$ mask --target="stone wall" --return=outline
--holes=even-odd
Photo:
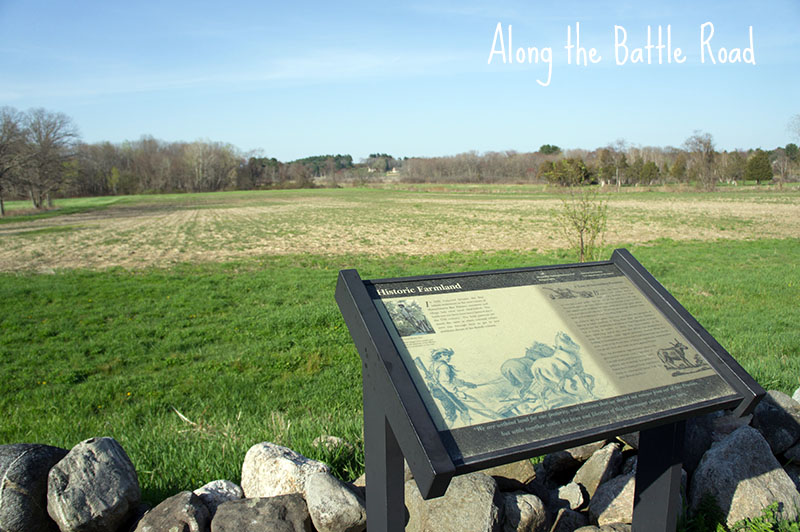
[[[195,490],[178,493],[151,509],[142,504],[136,471],[122,447],[112,438],[95,438],[79,443],[71,451],[38,444],[0,445],[0,532],[60,531],[123,532],[154,532],[174,530],[201,532],[260,530],[355,532],[366,530],[365,477],[346,484],[333,477],[328,466],[271,443],[254,444],[243,461],[241,486],[226,480],[217,480]],[[460,531],[609,532],[630,530],[637,459],[638,434],[630,434],[547,455],[536,467],[528,460],[454,478],[444,497],[423,501],[410,472],[406,467],[405,490],[408,531]],[[690,511],[696,509],[705,495],[714,498],[730,525],[744,518],[758,517],[764,508],[776,502],[784,518],[797,519],[800,502],[800,403],[784,394],[771,390],[752,415],[741,419],[721,411],[688,421],[684,445],[683,495]],[[327,435],[318,441],[319,445],[350,445]]]

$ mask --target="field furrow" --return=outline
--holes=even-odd
[[[551,250],[567,247],[555,218],[564,194],[534,195],[459,194],[386,190],[347,189],[330,191],[260,193],[253,195],[214,195],[214,202],[204,202],[201,194],[168,201],[144,198],[103,210],[0,225],[0,271],[38,271],[63,268],[164,267],[183,262],[222,261],[260,255],[321,254],[423,255],[478,250],[490,251]],[[628,193],[601,195],[610,208],[605,243],[612,246],[648,242],[659,239],[694,240],[777,238],[800,238],[800,195],[794,190],[782,194],[742,193],[723,195]]]

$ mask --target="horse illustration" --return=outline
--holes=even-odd
[[[556,335],[555,348],[536,342],[526,350],[525,357],[509,359],[501,367],[501,372],[511,385],[517,388],[521,399],[529,393],[534,394],[543,408],[548,409],[551,403],[547,395],[555,395],[556,403],[571,401],[578,396],[578,384],[581,384],[588,395],[594,398],[593,390],[595,385],[595,380],[593,376],[585,372],[579,355],[580,347],[565,332],[560,332]]]
[[[535,361],[543,358],[552,356],[555,350],[551,347],[545,344],[539,342],[535,342],[532,346],[526,349],[525,355],[520,358],[512,358],[505,361],[501,367],[501,373],[509,382],[513,387],[518,388],[519,398],[524,398],[533,383],[534,377],[531,368]]]
[[[534,378],[539,381],[544,389],[543,395],[548,391],[558,394],[564,394],[574,396],[578,395],[578,383],[582,386],[588,395],[594,399],[593,390],[595,386],[595,380],[593,376],[585,372],[580,355],[580,346],[576,343],[565,332],[559,332],[556,336],[554,355],[547,359],[542,359],[534,363],[531,368]],[[568,383],[572,391],[567,390]]]

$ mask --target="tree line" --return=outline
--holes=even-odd
[[[166,142],[146,135],[135,141],[86,143],[82,141],[74,121],[65,114],[38,108],[22,112],[10,107],[0,107],[0,213],[4,214],[4,199],[30,199],[35,208],[41,209],[52,205],[53,197],[70,197],[257,189],[261,188],[317,186],[320,181],[351,180],[369,172],[368,166],[354,164],[351,155],[323,155],[285,162],[251,153],[245,154],[230,143],[202,140],[191,142]]]
[[[82,141],[74,121],[65,114],[38,108],[23,112],[11,107],[0,107],[0,213],[4,213],[3,198],[28,198],[37,210],[51,205],[54,197],[120,195],[150,193],[219,191],[295,187],[336,186],[346,182],[360,184],[388,179],[406,182],[455,182],[460,183],[543,182],[561,185],[600,183],[618,186],[692,182],[705,189],[713,189],[718,182],[763,181],[775,180],[780,184],[796,178],[800,172],[800,158],[797,145],[793,143],[767,151],[748,150],[718,151],[709,133],[696,132],[679,147],[639,147],[621,140],[594,150],[564,150],[551,143],[530,152],[511,151],[479,153],[474,151],[446,157],[411,157],[397,158],[385,153],[374,153],[356,163],[349,154],[311,156],[287,162],[255,153],[244,153],[230,143],[202,140],[191,142],[166,142],[146,135],[135,141],[86,143]],[[798,114],[790,123],[800,139],[800,118]]]
[[[481,154],[470,152],[448,157],[418,158],[402,160],[401,179],[413,182],[460,182],[475,183],[522,182],[543,182],[560,185],[596,184],[620,186],[677,183],[693,183],[702,189],[712,190],[719,182],[736,183],[744,181],[755,181],[759,183],[775,180],[779,185],[800,175],[800,159],[797,145],[793,143],[768,151],[759,149],[724,151],[716,150],[712,135],[696,131],[681,147],[639,147],[619,140],[610,145],[593,150],[562,150],[556,146],[544,145],[537,152],[522,153],[511,151]]]

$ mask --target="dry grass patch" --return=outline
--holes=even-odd
[[[333,191],[299,191],[295,193],[217,194],[211,200],[155,199],[111,206],[104,210],[2,225],[0,229],[0,271],[46,270],[59,268],[164,267],[180,262],[219,261],[266,254],[340,254],[367,253],[382,256],[399,253],[422,255],[454,251],[554,249],[567,247],[559,236],[554,216],[561,203],[557,195],[526,196],[511,194],[500,196],[383,190],[344,189]],[[694,240],[775,238],[800,238],[800,195],[767,196],[743,193],[733,196],[661,194],[638,197],[610,194],[607,244],[644,243],[657,239]]]

